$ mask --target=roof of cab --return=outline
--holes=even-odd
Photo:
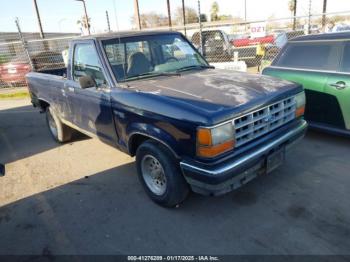
[[[160,31],[151,30],[147,31],[139,31],[133,30],[135,31],[129,31],[111,32],[107,33],[90,35],[86,36],[82,36],[74,39],[75,40],[105,40],[109,39],[118,38],[138,36],[156,35],[159,34],[179,34],[179,32],[175,31],[170,31],[166,30]]]
[[[315,34],[300,36],[293,38],[289,41],[295,42],[300,41],[315,41],[334,40],[339,40],[350,39],[350,32],[340,32],[338,33],[331,33]]]

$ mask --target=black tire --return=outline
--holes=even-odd
[[[147,140],[138,147],[136,154],[136,161],[138,176],[140,181],[149,197],[155,202],[160,205],[166,207],[173,207],[179,204],[184,201],[190,192],[189,187],[182,174],[178,162],[171,152],[163,145],[155,141]],[[160,193],[156,194],[147,183],[145,177],[147,177],[146,172],[143,173],[144,168],[142,167],[143,161],[147,161],[148,158],[154,158],[159,161],[165,176],[165,191]]]
[[[46,109],[46,119],[49,130],[52,136],[56,142],[63,143],[70,141],[72,137],[74,130],[61,122],[61,121],[56,114],[54,110],[50,107],[49,107],[47,108]],[[56,133],[53,129],[54,125],[56,129]]]

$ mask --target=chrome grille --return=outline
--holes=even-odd
[[[242,116],[233,120],[235,131],[236,147],[240,146],[271,131],[290,121],[294,119],[295,117],[296,104],[295,97],[290,97],[283,100]]]

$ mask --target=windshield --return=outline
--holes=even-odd
[[[282,48],[287,42],[288,41],[286,33],[281,33],[276,37],[275,42],[275,43],[278,48]]]
[[[174,73],[187,70],[207,68],[209,65],[189,43],[180,34],[159,34],[152,35],[129,37],[111,39],[103,41],[103,46],[114,74],[118,81],[128,81],[142,78]]]

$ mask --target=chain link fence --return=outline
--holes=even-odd
[[[287,41],[300,35],[328,32],[350,31],[350,12],[325,14],[281,19],[271,19],[264,21],[253,21],[248,23],[227,21],[211,22],[202,23],[201,31],[198,23],[186,25],[186,30],[182,25],[171,29],[184,33],[193,44],[206,58],[209,62],[221,68],[237,69],[254,73],[258,73],[264,67],[269,65]],[[26,86],[25,74],[31,71],[41,71],[65,67],[62,54],[68,47],[71,40],[77,34],[65,34],[45,33],[46,39],[40,39],[39,33],[15,33],[0,33],[0,88]],[[168,26],[156,29],[169,30]]]
[[[34,71],[38,72],[52,69],[56,69],[65,67],[63,59],[62,52],[67,49],[71,40],[76,34],[45,33],[46,39],[41,39],[39,33],[21,33],[19,28],[10,33],[0,33],[0,88],[25,87],[26,83],[25,75],[29,72]]]
[[[198,28],[187,28],[187,36],[192,42],[202,53],[210,63],[222,66],[230,68],[230,63],[239,61],[243,61],[245,65],[243,68],[252,73],[259,73],[263,67],[268,66],[273,60],[287,41],[295,37],[310,34],[327,33],[348,31],[350,34],[350,12],[344,12],[340,13],[334,13],[278,19],[272,19],[264,21],[254,21],[247,23],[230,23],[226,22],[208,23],[203,23],[201,30]],[[200,31],[202,35],[200,38]]]
[[[67,37],[39,40],[25,40],[25,42],[20,41],[4,43],[0,43],[0,85],[2,88],[11,87],[21,87],[26,86],[25,76],[28,72],[33,71],[39,72],[51,69],[56,69],[65,67],[62,52],[67,49],[72,38],[71,36]]]

